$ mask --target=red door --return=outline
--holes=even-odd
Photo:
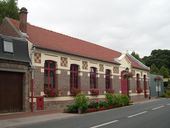
[[[122,94],[127,95],[128,95],[128,82],[127,78],[123,78],[125,77],[123,76],[125,71],[122,71],[121,74],[121,90]]]

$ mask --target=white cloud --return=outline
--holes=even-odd
[[[170,35],[169,37],[170,30],[170,0],[47,0],[19,0],[19,7],[25,6],[28,10],[28,21],[32,24],[66,34],[98,44],[119,51],[126,51],[128,50],[135,51],[142,56],[150,54],[151,50],[161,48],[170,49]]]

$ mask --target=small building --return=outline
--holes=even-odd
[[[147,98],[148,94],[149,68],[137,60],[132,56],[128,54],[124,54],[114,50],[97,45],[93,43],[72,37],[32,25],[29,23],[27,23],[27,8],[22,8],[20,12],[20,19],[19,21],[9,18],[5,18],[2,23],[0,30],[0,33],[24,39],[28,41],[29,54],[31,58],[32,75],[34,86],[34,91],[29,93],[33,95],[34,108],[49,110],[54,109],[63,109],[65,105],[69,104],[73,100],[73,96],[81,92],[87,95],[90,99],[99,98],[104,98],[105,92],[120,93],[131,96],[133,100],[134,99],[143,98]],[[128,77],[124,77],[127,75],[128,73]]]
[[[164,89],[163,78],[163,76],[158,75],[150,74],[150,82],[149,80],[150,84],[149,83],[150,91],[150,95],[151,97],[162,96],[162,94],[163,94],[165,90],[164,91],[165,87]]]
[[[12,112],[25,111],[30,109],[29,104],[29,89],[30,81],[29,68],[30,62],[31,62],[29,58],[27,41],[22,38],[10,37],[11,36],[0,35],[0,113],[3,112]]]

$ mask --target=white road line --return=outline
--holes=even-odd
[[[128,116],[128,118],[130,118],[143,114],[147,113],[147,111],[145,111],[132,115]]]
[[[170,103],[166,104],[169,106],[170,106]]]
[[[154,110],[155,110],[165,107],[164,105],[151,109]]]
[[[112,121],[98,125],[90,127],[91,128],[97,128],[108,125],[114,123],[118,122],[120,120],[116,120]]]

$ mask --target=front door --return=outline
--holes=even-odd
[[[0,71],[0,112],[13,112],[22,111],[22,102],[23,104],[22,99],[23,101],[22,94],[23,77],[23,75],[22,73],[10,72]]]
[[[122,71],[121,74],[121,90],[122,94],[127,95],[128,95],[128,79],[126,78],[124,78],[124,72],[126,71]]]

